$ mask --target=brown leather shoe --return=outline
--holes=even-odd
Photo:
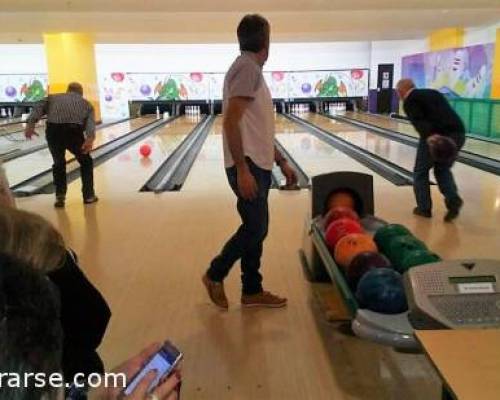
[[[225,294],[224,287],[222,282],[217,282],[213,281],[205,274],[202,278],[202,282],[203,282],[207,290],[209,296],[211,300],[214,304],[220,308],[227,310],[229,306],[228,307],[228,302],[227,298]]]
[[[263,292],[252,295],[242,295],[241,302],[243,307],[258,307],[275,308],[279,308],[283,307],[287,305],[287,298],[282,298],[264,290]]]

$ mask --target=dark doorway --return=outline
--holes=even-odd
[[[377,113],[391,113],[391,107],[393,91],[393,84],[394,64],[379,64],[378,67],[377,94]]]

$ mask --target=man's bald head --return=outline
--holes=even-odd
[[[75,93],[79,94],[83,96],[83,88],[81,84],[77,82],[70,82],[67,88],[67,93]]]
[[[415,86],[414,82],[410,79],[402,79],[396,84],[396,89],[400,98],[404,100],[409,92],[413,89],[415,88]]]

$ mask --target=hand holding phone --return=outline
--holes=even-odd
[[[170,376],[184,355],[170,342],[166,341],[160,349],[155,353],[152,356],[141,369],[132,379],[128,384],[123,393],[126,396],[133,394],[137,387],[146,388],[146,393],[151,393],[160,383],[164,379]]]
[[[170,370],[170,374],[156,379],[160,372],[150,369],[150,374],[146,373],[143,379],[134,382],[142,371],[147,368],[157,354],[161,352],[165,345],[161,345],[158,343],[153,343],[136,355],[114,368],[112,372],[125,374],[128,384],[127,388],[120,387],[101,387],[91,389],[88,393],[89,400],[145,400],[150,399],[152,393],[159,400],[179,400],[180,397],[179,390],[181,382],[180,374],[175,368],[182,357],[181,353],[177,351],[179,355],[179,361],[164,371]],[[130,392],[131,394],[126,396],[124,390],[132,386],[133,382],[135,387]],[[154,392],[149,391],[151,386]],[[160,383],[155,386],[155,381]]]

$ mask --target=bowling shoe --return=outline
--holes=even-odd
[[[415,207],[413,211],[413,214],[421,217],[427,218],[431,218],[432,216],[432,212],[429,210],[423,210],[419,209],[421,208]]]
[[[95,196],[88,198],[84,199],[84,204],[86,204],[86,205],[98,202],[98,200],[99,200],[97,196]]]
[[[453,205],[449,206],[448,210],[444,218],[445,223],[446,222],[450,222],[457,218],[463,205],[463,201],[462,199],[458,199]]]
[[[251,295],[242,295],[241,302],[243,307],[258,307],[275,308],[279,308],[283,307],[287,305],[287,298],[282,298],[264,290],[263,292]]]
[[[214,304],[220,308],[227,310],[229,306],[227,298],[225,294],[224,287],[222,282],[218,282],[212,281],[206,274],[202,277],[202,281],[206,288],[209,296],[211,300]]]

